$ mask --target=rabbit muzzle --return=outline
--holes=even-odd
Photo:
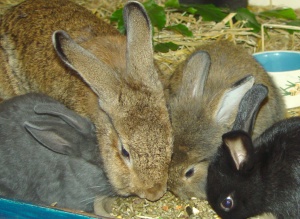
[[[167,188],[165,184],[157,183],[156,182],[153,186],[153,187],[146,189],[143,190],[139,193],[138,194],[139,197],[144,198],[148,200],[153,202],[159,200],[166,192]]]

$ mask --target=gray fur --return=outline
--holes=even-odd
[[[0,104],[0,152],[1,156],[0,161],[0,194],[7,197],[44,205],[49,205],[57,202],[57,207],[76,209],[91,212],[93,211],[93,203],[96,196],[113,196],[114,192],[102,168],[102,162],[100,159],[94,125],[87,119],[82,117],[68,109],[57,101],[45,95],[32,93],[12,98]]]

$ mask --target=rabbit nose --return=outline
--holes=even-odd
[[[156,183],[154,186],[146,190],[145,198],[149,200],[150,201],[156,201],[162,197],[166,192],[167,188],[166,189],[166,185],[162,185],[161,183]]]

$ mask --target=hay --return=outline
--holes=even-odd
[[[245,22],[233,22],[234,13],[231,14],[220,23],[203,21],[194,17],[179,13],[172,10],[167,10],[167,25],[182,23],[188,26],[193,33],[194,37],[186,37],[167,30],[156,31],[154,37],[154,42],[173,42],[180,45],[180,49],[176,51],[171,51],[167,53],[155,53],[155,58],[160,64],[161,70],[167,74],[171,74],[176,68],[179,63],[185,60],[187,56],[197,47],[208,42],[212,42],[216,40],[225,39],[244,46],[250,54],[264,50],[300,50],[300,33],[290,34],[282,28],[283,22],[277,19],[271,19],[265,20],[257,16],[258,22],[265,24],[263,29],[268,31],[268,37],[253,33],[250,29],[245,27]],[[162,199],[156,202],[150,202],[136,197],[122,198],[117,198],[113,206],[113,212],[112,216],[119,218],[213,218],[219,218],[210,208],[206,201],[202,201],[197,199],[185,200],[180,200],[168,192]],[[90,10],[99,17],[109,22],[110,15],[127,1],[123,0],[111,0],[107,1],[101,0],[72,0]],[[24,0],[3,0],[0,3],[0,14],[13,5],[14,5]],[[249,7],[250,11],[257,12],[276,8],[272,6],[267,7]],[[289,116],[293,116],[300,115],[300,108],[287,111]],[[162,4],[165,0],[157,0],[157,4]],[[224,25],[229,21],[230,26]],[[300,9],[296,13],[300,16]],[[277,25],[281,25],[279,29]],[[272,24],[272,29],[269,24]]]

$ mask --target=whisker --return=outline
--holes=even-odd
[[[88,198],[81,201],[80,201],[80,203],[85,203],[85,205],[88,205],[88,204],[93,203],[96,197],[98,196],[93,196],[93,197]],[[85,202],[86,202],[86,203]]]
[[[104,186],[102,185],[98,185],[100,186],[94,186],[88,187],[89,189],[96,188],[100,188]]]

